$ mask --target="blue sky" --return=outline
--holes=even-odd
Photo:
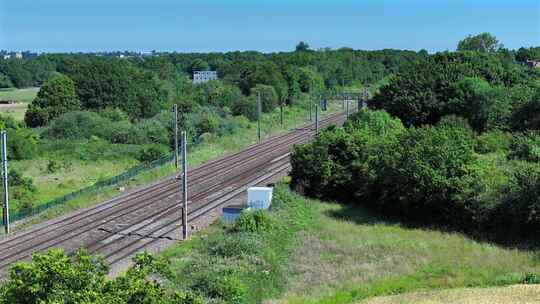
[[[292,50],[298,41],[305,40],[314,48],[347,46],[357,49],[377,49],[388,48],[436,51],[454,49],[458,41],[467,35],[487,31],[493,33],[509,48],[540,45],[540,0],[334,0],[330,1],[304,0],[114,0],[0,0],[0,49],[44,51],[48,52],[122,50],[198,51],[202,52],[240,50],[279,51]]]

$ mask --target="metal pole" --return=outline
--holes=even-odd
[[[182,133],[182,168],[183,172],[182,177],[182,194],[183,202],[182,200],[183,210],[182,214],[183,220],[182,218],[183,226],[183,239],[187,239],[189,237],[188,230],[188,199],[187,184],[188,186],[187,173],[188,170],[187,165],[187,135],[184,130]]]
[[[280,124],[282,128],[284,124],[283,106],[283,104],[281,104],[280,107]]]
[[[313,121],[312,114],[312,103],[310,99],[309,102],[309,120],[312,121]]]
[[[179,165],[179,154],[178,147],[179,149],[178,136],[178,108],[176,103],[174,106],[173,104],[174,119],[173,123],[174,131],[174,146],[175,144],[174,151],[175,155],[174,159],[175,161],[175,167],[178,171]]]
[[[315,126],[316,134],[320,133],[319,132],[319,106],[317,105],[315,105]]]
[[[8,178],[7,155],[7,131],[1,131],[2,151],[2,166],[3,188],[4,192],[3,199],[3,222],[5,229],[5,234],[9,234],[10,230],[9,215],[9,207],[8,184]]]
[[[259,144],[261,141],[261,116],[262,108],[261,101],[260,92],[258,92],[257,103],[257,111],[258,129],[258,138]]]
[[[346,103],[346,116],[348,119],[349,113],[349,101],[347,98]]]

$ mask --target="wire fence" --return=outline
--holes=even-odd
[[[120,174],[110,178],[98,181],[92,185],[78,190],[44,203],[23,211],[18,211],[10,213],[10,219],[12,222],[21,220],[28,217],[35,215],[53,207],[64,204],[67,202],[86,194],[93,193],[106,187],[116,185],[133,177],[139,174],[156,168],[173,161],[174,159],[174,152],[171,154],[153,161],[137,165]]]

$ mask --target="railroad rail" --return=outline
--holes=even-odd
[[[10,265],[19,261],[29,260],[34,253],[54,248],[63,248],[69,255],[79,248],[86,248],[90,253],[102,255],[111,267],[124,264],[135,254],[142,250],[162,247],[179,240],[181,236],[181,199],[180,182],[173,176],[154,184],[134,191],[97,205],[60,217],[12,234],[0,240],[0,277],[5,274]],[[277,176],[286,174],[290,168],[289,157],[291,147],[308,141],[315,134],[314,125],[310,124],[287,133],[271,137],[259,144],[254,144],[239,152],[223,156],[193,168],[188,173],[189,184],[188,188],[190,209],[189,214],[190,223],[196,221],[215,211],[232,199],[242,194],[248,187],[266,184]],[[327,116],[320,121],[320,127],[342,123],[345,119],[345,113],[335,113]]]

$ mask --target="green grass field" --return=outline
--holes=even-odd
[[[20,103],[30,103],[36,97],[39,90],[39,87],[30,87],[32,88],[16,89],[4,89],[0,90],[0,100],[11,100]]]
[[[27,108],[29,103],[35,98],[40,88],[34,87],[36,88],[17,89],[9,90],[0,90],[0,101],[6,100],[7,101],[15,101],[15,104],[0,104],[0,114],[11,116],[18,120],[23,120]]]
[[[362,299],[381,295],[396,294],[417,290],[445,289],[463,287],[481,287],[496,286],[520,283],[527,273],[540,273],[539,252],[522,251],[515,249],[507,249],[493,244],[478,242],[460,234],[435,231],[427,229],[413,229],[378,216],[361,207],[352,207],[336,204],[314,202],[320,217],[310,230],[304,232],[298,236],[298,246],[290,264],[288,290],[283,300],[292,303],[353,303]]]

